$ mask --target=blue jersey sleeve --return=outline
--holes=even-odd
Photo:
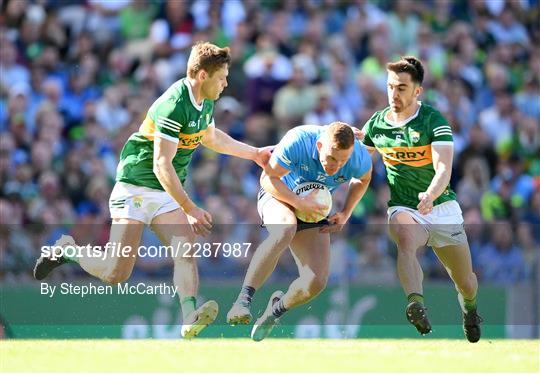
[[[288,170],[292,170],[298,166],[302,147],[302,140],[298,132],[299,131],[292,130],[288,131],[273,151],[272,156],[277,163],[283,167]]]
[[[372,159],[366,147],[362,142],[357,141],[360,147],[360,158],[359,156],[360,161],[358,165],[356,173],[355,178],[359,178],[369,171],[372,165]]]

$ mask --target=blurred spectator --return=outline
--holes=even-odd
[[[512,227],[508,222],[503,221],[499,221],[491,226],[491,237],[492,243],[488,243],[483,247],[479,256],[479,261],[481,268],[481,279],[491,282],[506,284],[516,283],[525,279],[528,271],[522,249],[514,241],[514,235]]]
[[[396,267],[395,261],[380,247],[385,244],[383,238],[372,235],[366,235],[362,240],[360,244],[360,252],[357,267],[358,274],[355,280],[364,285],[396,284],[397,280]]]
[[[523,90],[519,92],[515,95],[515,104],[520,111],[525,115],[534,118],[538,121],[540,121],[540,77],[529,76],[526,81],[524,85]]]
[[[480,126],[473,126],[469,132],[468,144],[458,156],[457,154],[457,165],[456,165],[458,173],[457,177],[460,178],[464,175],[464,168],[470,158],[479,157],[483,158],[488,164],[489,175],[490,179],[494,175],[498,157],[494,150],[489,138]]]
[[[419,21],[417,16],[413,12],[414,1],[410,0],[397,0],[395,3],[394,10],[389,13],[388,18],[390,48],[390,52],[392,53],[404,55],[405,54],[417,45],[417,35],[419,27]]]
[[[513,109],[511,93],[507,91],[497,91],[495,94],[495,105],[488,108],[479,114],[479,121],[480,125],[490,138],[492,144],[499,147],[503,142],[507,141],[511,138],[513,126],[511,115]]]
[[[317,91],[315,87],[309,83],[305,74],[302,66],[296,65],[293,70],[293,74],[289,82],[276,93],[273,110],[274,115],[278,121],[283,131],[287,130],[302,123],[303,116],[314,108],[317,100]]]
[[[529,40],[525,27],[515,19],[514,11],[507,6],[501,13],[497,20],[494,20],[490,22],[488,27],[496,42],[501,43],[510,44],[515,43],[528,44]]]
[[[524,216],[524,220],[529,226],[530,232],[534,240],[536,246],[540,245],[540,189],[536,189],[534,193],[531,195],[527,210],[526,211]]]
[[[304,116],[303,124],[320,125],[325,125],[338,120],[345,121],[348,123],[352,123],[350,115],[347,119],[336,110],[333,106],[331,101],[332,93],[328,86],[319,86],[317,89],[317,101],[314,108]]]
[[[459,203],[463,210],[467,210],[465,209],[476,207],[484,193],[489,190],[489,169],[485,159],[478,157],[474,157],[467,160],[464,166],[464,174],[457,186],[456,191]]]

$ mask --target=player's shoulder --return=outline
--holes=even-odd
[[[426,123],[428,127],[435,128],[442,126],[447,126],[448,122],[440,111],[434,107],[426,103],[422,103],[420,110],[422,120]]]
[[[435,119],[444,118],[444,117],[440,111],[431,105],[426,103],[422,102],[420,109],[420,112],[425,119],[429,120],[431,119]]]
[[[371,165],[372,161],[371,157],[367,149],[366,145],[359,141],[355,139],[354,146],[354,150],[351,156],[349,164],[353,175],[358,176],[365,174],[369,169]]]

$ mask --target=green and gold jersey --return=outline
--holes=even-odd
[[[120,160],[117,170],[116,180],[135,185],[164,190],[154,173],[153,168],[154,137],[157,136],[168,140],[177,143],[177,152],[173,160],[173,166],[181,182],[184,183],[187,173],[187,169],[195,149],[200,143],[206,131],[208,126],[214,125],[213,112],[214,102],[210,100],[204,100],[201,105],[197,105],[190,85],[186,78],[183,78],[173,84],[152,104],[138,132],[132,134],[122,149]]]
[[[416,209],[419,202],[418,194],[427,190],[435,174],[432,158],[432,144],[452,144],[453,140],[451,128],[440,112],[428,105],[419,102],[420,107],[412,117],[402,123],[397,124],[390,121],[386,116],[390,109],[389,107],[375,113],[364,126],[365,136],[364,142],[366,146],[375,147],[382,157],[386,169],[388,182],[390,187],[391,197],[388,206],[404,206]],[[447,186],[444,192],[435,200],[434,205],[456,199],[455,193]]]

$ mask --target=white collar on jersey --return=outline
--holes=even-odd
[[[190,99],[193,106],[199,111],[201,111],[203,107],[203,105],[198,105],[194,97],[192,90],[192,88],[187,78],[185,78],[184,81],[185,84],[188,89]]]
[[[402,127],[406,125],[409,122],[418,116],[422,103],[421,101],[417,101],[418,105],[419,105],[417,111],[411,116],[402,121],[396,122],[393,121],[387,118],[388,111],[387,113],[384,117],[385,122],[389,124],[394,127]]]

